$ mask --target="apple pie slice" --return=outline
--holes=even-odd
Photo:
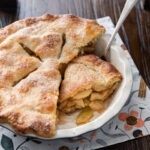
[[[61,76],[58,70],[58,64],[54,61],[50,60],[46,60],[38,69],[28,75],[26,78],[19,81],[12,88],[6,89],[1,89],[0,92],[0,99],[1,103],[0,110],[0,122],[9,123],[15,130],[16,131],[23,134],[32,133],[45,137],[49,137],[55,134],[56,116],[57,102],[59,91],[58,91],[61,80]]]
[[[83,109],[81,108],[89,107],[95,111],[99,111],[103,110],[104,106],[104,102],[115,90],[118,86],[120,81],[121,81],[122,77],[118,70],[111,64],[108,62],[102,60],[98,57],[94,55],[83,55],[85,56],[80,56],[72,61],[68,66],[65,72],[64,79],[62,82],[60,93],[59,102],[59,109],[65,113],[69,113],[73,112],[78,109]]]

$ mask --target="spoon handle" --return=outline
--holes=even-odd
[[[111,36],[111,37],[105,49],[104,54],[106,57],[109,51],[109,49],[113,40],[116,35],[118,31],[122,25],[124,21],[132,9],[136,4],[139,0],[127,0],[121,14],[117,24],[113,33]]]

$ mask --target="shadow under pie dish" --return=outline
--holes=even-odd
[[[30,135],[35,135],[43,137],[50,137],[54,136],[56,129],[56,112],[59,93],[59,88],[62,78],[60,71],[63,64],[67,65],[69,62],[82,53],[91,53],[94,49],[96,41],[103,35],[105,31],[104,27],[99,25],[94,21],[77,17],[72,15],[52,15],[48,14],[43,16],[35,18],[29,18],[18,21],[4,28],[0,29],[0,122],[4,124],[9,124],[17,133]]]

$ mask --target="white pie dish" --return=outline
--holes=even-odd
[[[79,126],[75,126],[75,121],[73,119],[77,114],[73,115],[75,116],[67,120],[73,123],[68,123],[66,128],[65,124],[64,126],[60,126],[61,129],[59,129],[56,131],[56,135],[52,139],[59,138],[74,137],[79,135],[96,129],[99,128],[107,122],[112,118],[119,112],[126,102],[130,94],[131,89],[132,85],[132,74],[130,65],[127,57],[126,56],[125,51],[118,45],[114,42],[111,47],[109,58],[106,59],[111,62],[121,73],[123,75],[123,79],[119,87],[108,102],[108,108],[101,114],[100,115],[96,114],[93,120],[90,122],[86,124]],[[105,36],[97,42],[96,53],[98,56],[102,56],[103,52],[103,46],[104,48],[108,40],[108,38],[109,37]],[[71,127],[68,129],[67,127],[69,127]]]
[[[107,104],[108,106],[106,110],[101,114],[95,113],[95,115],[91,122],[88,123],[80,126],[76,126],[75,123],[75,116],[78,114],[76,113],[65,119],[67,123],[63,125],[59,125],[57,130],[55,136],[51,138],[45,138],[31,134],[25,135],[23,136],[31,136],[36,138],[45,139],[54,139],[61,138],[74,137],[82,134],[96,129],[101,127],[103,125],[118,113],[123,106],[126,102],[129,96],[131,90],[132,84],[132,74],[129,62],[125,54],[125,52],[120,46],[115,43],[113,43],[111,47],[110,54],[109,58],[106,59],[111,62],[121,73],[123,75],[123,79],[119,87],[110,99]],[[96,53],[99,56],[101,56],[103,52],[103,48],[108,40],[107,37],[108,36],[105,36],[99,40],[97,44]],[[14,131],[10,126],[6,124],[1,124],[5,127],[14,132]]]

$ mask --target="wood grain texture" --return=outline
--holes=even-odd
[[[101,150],[150,150],[150,136],[146,136],[146,137],[139,138],[134,140],[129,141],[119,144],[118,144],[104,148],[98,149]]]
[[[17,0],[1,0],[0,3],[0,11],[3,11],[1,10],[12,13],[16,12],[17,8]],[[9,9],[8,10],[8,8],[9,8]]]
[[[8,13],[9,11],[4,12],[0,11],[0,28],[12,22],[17,19],[21,19],[27,17],[44,15],[46,13],[57,14],[61,14],[70,13],[82,17],[94,19],[106,16],[110,16],[115,25],[120,15],[120,14],[126,0],[18,0],[18,9],[17,13]],[[131,54],[134,61],[139,69],[141,74],[142,74],[143,78],[150,88],[150,17],[149,4],[149,0],[141,0],[139,4],[134,8],[130,14],[122,27],[119,32],[126,46]],[[102,149],[107,150],[150,150],[150,136],[149,136],[127,142],[108,147]],[[144,6],[144,1],[147,1],[147,5]],[[143,10],[145,6],[146,10]],[[7,7],[4,9],[7,10]]]

